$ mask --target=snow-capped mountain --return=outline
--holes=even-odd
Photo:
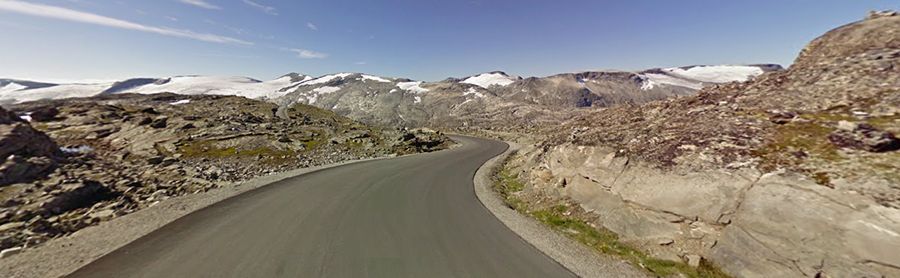
[[[515,82],[522,79],[519,77],[514,77],[510,76],[503,72],[499,71],[484,73],[466,78],[460,82],[462,83],[471,84],[487,89],[494,86],[506,86]]]
[[[35,100],[128,93],[149,94],[167,92],[190,95],[205,94],[234,95],[267,100],[281,104],[304,103],[335,111],[339,114],[369,123],[414,126],[460,126],[495,120],[554,121],[558,111],[566,111],[579,107],[605,107],[626,103],[639,103],[692,94],[706,85],[736,81],[745,81],[765,72],[781,69],[778,65],[751,65],[747,66],[697,66],[654,69],[638,72],[612,71],[596,71],[560,74],[544,77],[521,78],[498,71],[483,73],[461,78],[451,78],[436,82],[426,82],[400,78],[391,78],[359,73],[337,73],[314,77],[293,72],[273,80],[263,81],[245,77],[183,76],[164,78],[137,78],[114,82],[87,84],[59,84],[0,79],[0,103],[14,103]]]
[[[284,95],[290,87],[304,82],[313,81],[312,77],[299,74],[289,74],[270,81],[262,81],[245,77],[195,76],[178,76],[166,78],[135,78],[117,82],[73,84],[63,84],[45,83],[16,80],[2,80],[0,90],[0,103],[13,103],[46,99],[53,99],[79,97],[87,97],[105,94],[129,93],[148,94],[167,92],[189,95],[204,94],[234,95],[260,99],[273,99]]]

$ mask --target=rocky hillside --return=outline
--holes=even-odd
[[[626,240],[660,257],[690,261],[708,260],[739,277],[887,277],[900,275],[900,236],[900,141],[896,137],[900,127],[900,16],[887,12],[832,30],[809,44],[788,70],[766,73],[749,82],[710,86],[693,96],[586,112],[561,127],[544,130],[550,139],[541,139],[535,148],[527,148],[509,164],[528,183],[519,197],[539,203],[573,202],[590,214],[581,220],[614,232]]]
[[[263,174],[354,159],[432,151],[447,147],[450,141],[441,134],[427,130],[386,130],[370,127],[328,111],[302,104],[280,107],[272,103],[232,96],[156,94],[149,95],[119,94],[89,98],[29,102],[11,106],[12,112],[0,109],[0,155],[3,159],[0,169],[0,249],[24,245],[33,246],[51,238],[71,233],[87,226],[138,210],[170,197],[206,191],[224,184],[246,180]]]

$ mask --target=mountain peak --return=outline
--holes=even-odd
[[[295,72],[290,72],[290,73],[280,76],[278,79],[289,77],[291,82],[299,82],[308,79],[308,75]]]
[[[484,88],[488,88],[494,86],[506,86],[522,79],[518,77],[512,77],[502,71],[493,71],[491,72],[484,73],[464,78],[460,83],[472,84]]]

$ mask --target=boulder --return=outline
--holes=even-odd
[[[684,259],[689,266],[694,267],[699,267],[702,259],[702,257],[698,255],[692,254],[688,254],[690,255],[685,255]]]
[[[0,108],[0,186],[8,185],[13,183],[27,181],[45,173],[56,166],[56,162],[61,156],[59,148],[54,141],[45,134],[32,128],[29,124],[8,111]]]
[[[58,191],[51,192],[51,195],[41,200],[41,209],[44,214],[51,215],[56,215],[74,209],[90,206],[100,201],[108,199],[112,197],[111,191],[100,183],[95,181],[87,180],[75,183],[67,184],[63,184]]]
[[[11,256],[15,255],[19,253],[23,250],[23,247],[11,247],[13,248],[8,248],[1,251],[0,252],[0,259],[7,258]]]
[[[838,129],[830,134],[827,139],[834,145],[843,148],[847,148],[863,150],[871,152],[886,152],[900,150],[900,141],[892,133],[880,130],[868,124],[861,124],[844,121],[838,122]]]
[[[30,114],[32,120],[38,122],[44,122],[51,121],[55,120],[60,111],[54,107],[42,107],[35,110]]]
[[[155,119],[150,123],[150,127],[158,129],[164,128],[167,126],[168,118],[166,117],[160,117]]]

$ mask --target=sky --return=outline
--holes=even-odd
[[[864,18],[869,10],[900,9],[900,1],[856,0],[764,0],[742,1],[699,0],[614,1],[610,0],[357,0],[58,0],[52,1],[0,0],[0,77],[48,81],[116,80],[135,77],[163,77],[179,75],[211,75],[246,76],[268,81],[291,71],[315,76],[338,72],[357,72],[430,81],[497,70],[520,76],[544,76],[558,73],[606,69],[629,70],[704,64],[737,64],[776,63],[788,66],[807,42],[836,27]]]

